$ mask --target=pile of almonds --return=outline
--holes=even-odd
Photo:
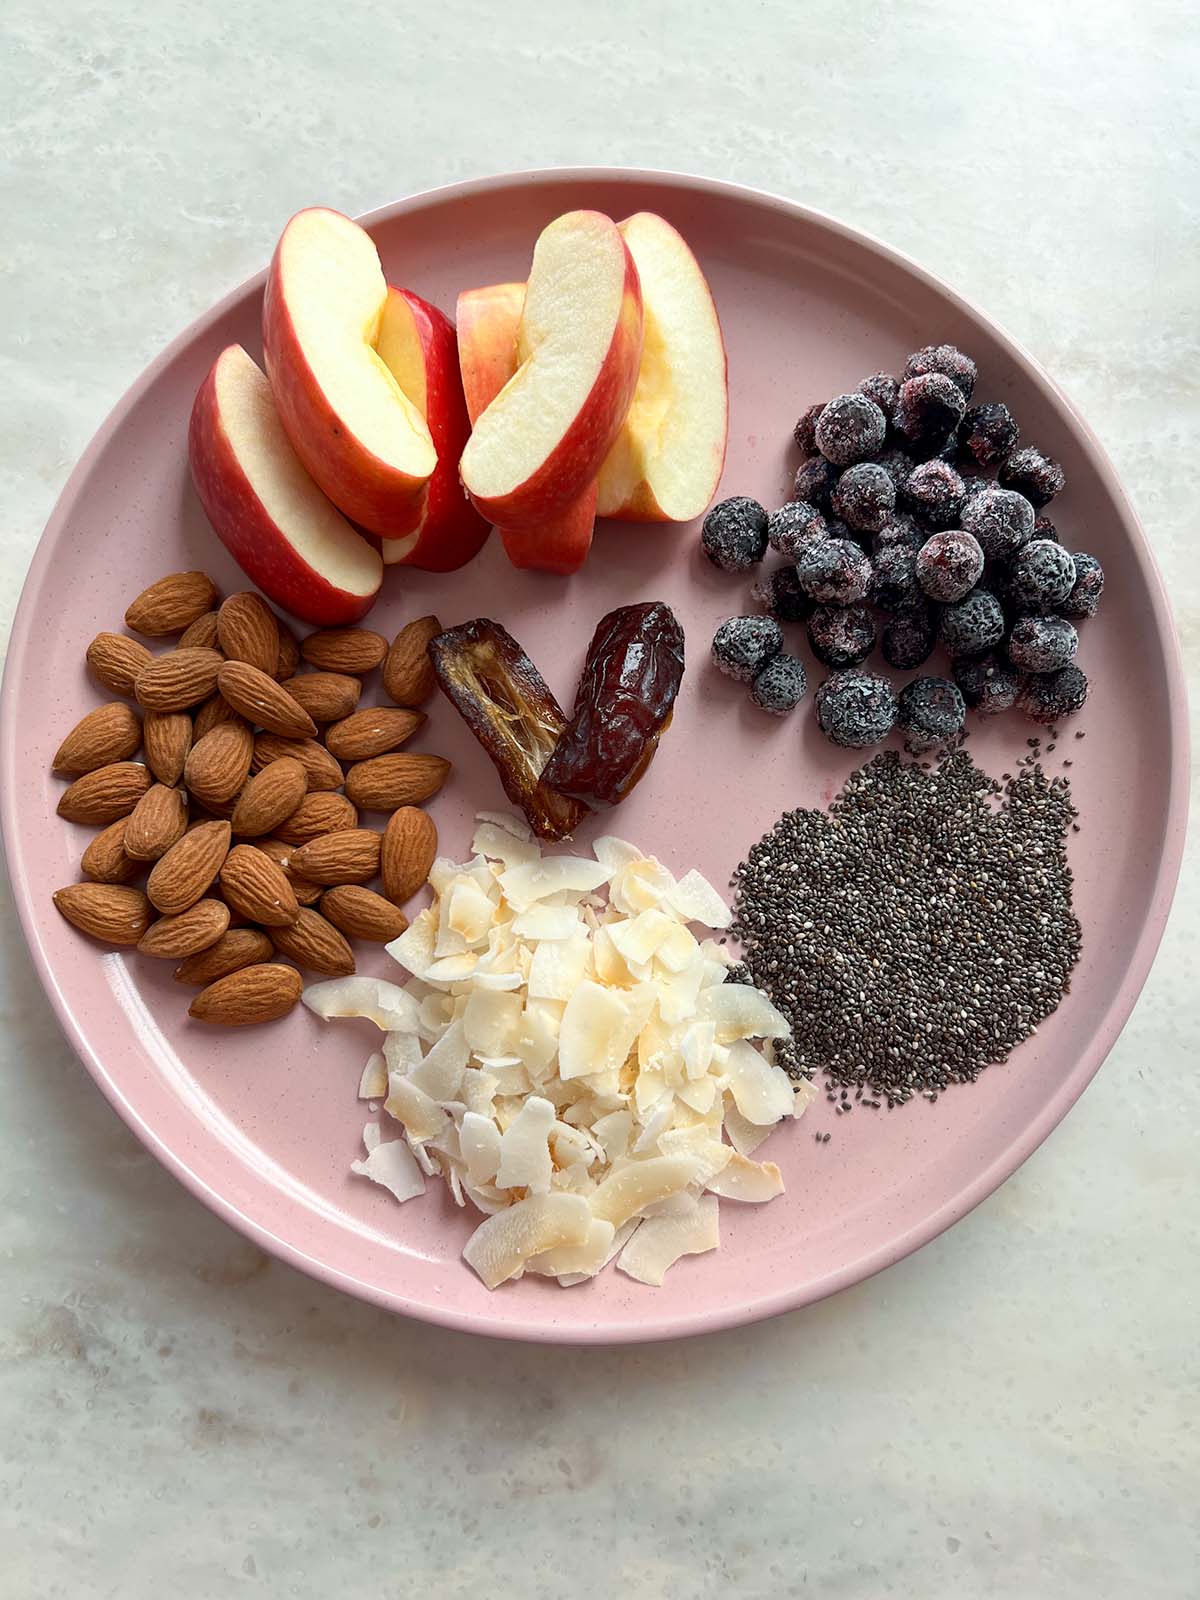
[[[180,983],[204,986],[189,1007],[191,1017],[213,1024],[240,1025],[275,1020],[295,1006],[304,983],[297,968],[330,977],[356,969],[349,938],[390,941],[408,926],[400,907],[423,885],[437,850],[436,828],[420,805],[438,792],[451,770],[446,759],[400,750],[426,720],[417,708],[436,687],[426,648],[441,626],[433,616],[409,622],[392,641],[360,627],[321,629],[299,642],[256,592],[241,592],[223,600],[205,573],[169,574],[137,596],[124,617],[130,631],[154,639],[176,638],[175,647],[157,656],[129,634],[100,632],[86,651],[93,677],[120,698],[90,711],[66,736],[53,760],[53,771],[72,780],[58,803],[60,817],[101,829],[82,856],[83,881],[57,891],[54,905],[77,929],[102,941],[179,962],[174,975]],[[359,708],[363,676],[381,667],[383,689],[393,704]],[[360,826],[359,811],[390,814],[383,828]]]

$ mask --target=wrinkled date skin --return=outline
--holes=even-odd
[[[576,696],[574,712],[541,776],[544,783],[597,809],[615,806],[631,792],[651,761],[663,731],[668,726],[684,670],[684,637],[681,625],[668,605],[655,601],[617,608],[601,620],[591,641]]]

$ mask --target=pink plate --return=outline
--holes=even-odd
[[[1,759],[4,835],[21,918],[36,965],[69,1038],[111,1102],[155,1154],[218,1214],[285,1260],[368,1300],[442,1325],[503,1336],[577,1342],[637,1341],[711,1331],[804,1305],[894,1262],[954,1222],[1007,1178],[1065,1114],[1111,1048],[1151,966],[1178,873],[1185,819],[1186,732],[1179,654],[1160,580],[1133,512],[1094,436],[1041,370],[979,313],[906,259],[837,223],[775,196],[678,175],[595,169],[513,175],[436,190],[366,218],[390,277],[452,312],[460,288],[524,276],[535,234],[555,214],[574,207],[661,211],[687,235],[710,277],[728,342],[733,424],[723,490],[780,503],[796,463],[789,430],[799,411],[931,341],[954,340],[979,359],[981,397],[1008,401],[1026,434],[1064,462],[1070,486],[1052,512],[1068,543],[1097,553],[1109,577],[1101,619],[1085,627],[1081,656],[1094,690],[1068,754],[1083,830],[1072,846],[1086,946],[1073,990],[1032,1042],[972,1086],[898,1111],[833,1119],[824,1100],[768,1147],[785,1172],[787,1196],[765,1207],[722,1206],[722,1249],[682,1263],[657,1291],[613,1272],[572,1291],[529,1279],[489,1295],[459,1259],[471,1223],[438,1189],[400,1209],[382,1190],[349,1175],[366,1116],[354,1093],[375,1034],[368,1023],[319,1024],[304,1010],[268,1029],[214,1034],[191,1022],[167,964],[94,949],[53,912],[51,891],[74,880],[86,833],[57,821],[49,760],[65,730],[102,697],[83,669],[84,648],[146,582],[172,569],[205,567],[227,591],[243,584],[207,526],[189,482],[184,438],[192,396],[218,350],[237,339],[258,356],[262,276],[237,290],[173,343],[126,395],[83,455],[41,540],[17,614],[4,683]],[[585,570],[571,581],[514,573],[495,540],[469,569],[444,577],[392,571],[369,624],[390,635],[406,619],[435,610],[447,625],[484,612],[506,622],[567,702],[594,622],[615,603],[660,596],[679,610],[691,663],[673,726],[649,775],[610,826],[681,869],[696,864],[718,884],[783,809],[826,802],[856,762],[821,739],[808,704],[792,721],[765,719],[706,660],[716,622],[746,606],[746,584],[719,575],[698,556],[696,530],[604,526]],[[435,702],[422,745],[455,758],[455,776],[433,807],[445,849],[464,851],[474,810],[502,802],[492,770],[447,707]],[[997,774],[1022,753],[1029,726],[1013,715],[975,733],[974,757]],[[391,964],[377,951],[365,969],[384,973]],[[828,1146],[811,1135],[834,1126]]]

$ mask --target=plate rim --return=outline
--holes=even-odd
[[[894,1264],[937,1237],[998,1189],[1047,1138],[1078,1099],[1112,1049],[1142,992],[1164,933],[1181,869],[1189,802],[1190,730],[1180,641],[1160,571],[1141,520],[1097,435],[1069,397],[1035,358],[992,317],[918,262],[866,231],[783,195],[753,186],[669,169],[577,165],[531,168],[432,186],[375,208],[357,219],[369,230],[410,211],[530,184],[657,184],[693,194],[751,201],[865,248],[911,275],[966,316],[984,324],[1028,380],[1068,415],[1091,464],[1133,535],[1133,553],[1149,593],[1166,669],[1166,710],[1171,754],[1162,845],[1149,910],[1133,948],[1125,980],[1114,995],[1092,1041],[1058,1089],[985,1168],[913,1226],[809,1285],[735,1301],[718,1311],[678,1312],[642,1323],[564,1325],[528,1317],[502,1320],[411,1300],[309,1255],[239,1208],[191,1168],[184,1152],[161,1138],[127,1099],[62,991],[39,934],[22,849],[14,783],[0,777],[0,826],[13,894],[26,947],[59,1026],[106,1099],[140,1141],[174,1177],[224,1221],[275,1256],[319,1281],[390,1311],[449,1329],[517,1341],[601,1345],[651,1342],[727,1330],[813,1304]],[[0,773],[15,771],[15,705],[42,588],[52,567],[51,551],[61,527],[69,520],[91,467],[162,372],[233,307],[265,284],[265,267],[237,285],[179,332],[126,389],[93,435],[65,482],[37,543],[15,608],[0,692]]]

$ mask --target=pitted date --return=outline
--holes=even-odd
[[[684,667],[684,630],[668,605],[657,601],[616,608],[601,620],[592,638],[576,695],[574,711],[541,775],[543,783],[598,810],[622,802],[642,777],[671,718]]]

